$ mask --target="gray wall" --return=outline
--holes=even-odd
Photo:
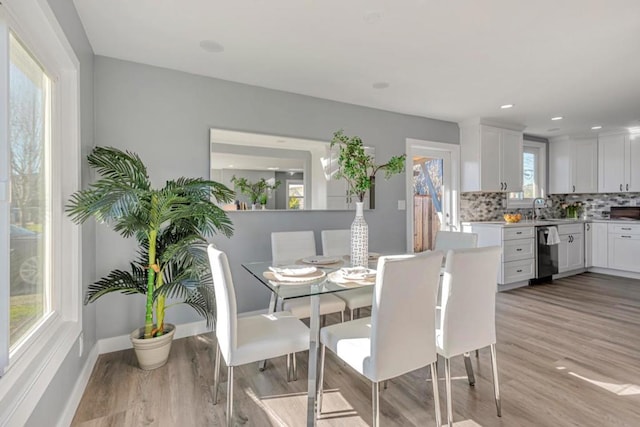
[[[94,145],[94,126],[93,69],[94,57],[93,52],[72,2],[68,0],[47,0],[80,62],[80,97],[82,154],[85,158]],[[78,343],[72,348],[27,422],[27,426],[37,426],[54,425],[61,415],[73,388],[85,363],[88,352],[96,343],[96,306],[84,306],[82,312],[82,317],[84,337],[84,354],[78,358]],[[92,222],[83,226],[82,235],[82,275],[83,293],[87,285],[95,281],[95,226]],[[82,180],[85,187],[92,177],[86,164],[82,165]]]
[[[360,135],[367,145],[376,147],[376,158],[380,161],[405,151],[405,141],[408,137],[442,142],[459,143],[458,124],[393,113],[229,82],[100,56],[95,57],[95,144],[113,146],[137,152],[146,163],[152,180],[158,185],[167,179],[184,175],[207,177],[209,173],[209,129],[212,127],[329,141],[333,132],[342,128],[349,135]],[[317,244],[322,228],[347,228],[353,220],[354,212],[230,212],[235,228],[235,235],[230,239],[215,237],[214,242],[229,255],[235,282],[239,311],[248,311],[267,307],[269,294],[241,269],[240,262],[270,259],[270,231],[315,229]],[[386,182],[381,178],[377,184],[377,209],[366,214],[370,229],[370,248],[379,251],[405,251],[405,212],[397,210],[397,200],[405,198],[404,176],[397,176]],[[134,298],[115,295],[96,301],[98,318],[97,333],[98,338],[127,334],[143,322],[142,303]],[[99,225],[97,232],[97,274],[102,275],[116,267],[125,267],[133,254],[133,244],[122,240],[110,230]],[[173,308],[167,318],[174,323],[194,321],[199,318],[187,308]]]

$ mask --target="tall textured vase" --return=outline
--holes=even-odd
[[[351,227],[351,265],[354,267],[362,266],[363,267],[368,267],[368,226],[363,215],[363,202],[356,202],[356,215]]]

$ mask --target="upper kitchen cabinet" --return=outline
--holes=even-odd
[[[577,138],[562,137],[550,140],[549,147],[549,194],[594,193],[598,191],[598,142],[596,138]]]
[[[460,123],[460,136],[462,168],[462,192],[515,192],[522,191],[523,145],[523,128],[519,126],[499,126],[477,121],[472,123]]]
[[[636,134],[628,134],[603,135],[599,136],[598,141],[598,192],[636,192],[640,191],[640,135]]]

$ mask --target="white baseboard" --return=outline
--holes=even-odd
[[[593,267],[588,269],[588,272],[598,273],[608,275],[636,279],[640,279],[640,274],[626,271],[610,269],[606,268]]]
[[[98,346],[97,344],[93,346],[88,355],[82,370],[68,399],[62,415],[57,424],[58,427],[63,427],[70,426],[78,406],[80,402],[98,358]]]

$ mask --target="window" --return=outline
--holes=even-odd
[[[80,229],[65,216],[64,207],[68,196],[80,188],[79,87],[79,63],[47,3],[37,0],[0,3],[0,329],[0,418],[12,426],[24,424],[80,336],[82,324],[82,307]]]
[[[546,144],[539,142],[525,140],[523,148],[523,191],[509,193],[508,198],[508,207],[525,207],[530,208],[534,199],[538,197],[545,197],[546,167]]]
[[[304,188],[303,181],[299,180],[286,180],[287,202],[287,209],[292,210],[304,210]]]

